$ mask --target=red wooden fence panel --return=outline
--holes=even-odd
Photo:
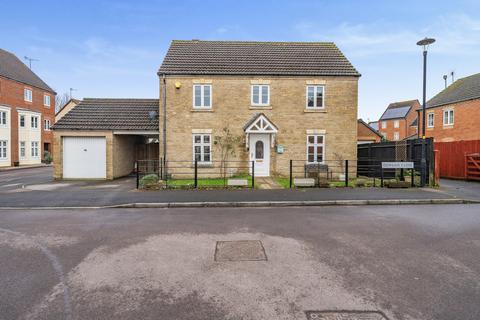
[[[440,152],[440,177],[459,179],[466,179],[465,172],[465,154],[476,153],[480,153],[480,140],[472,140],[468,141],[440,142],[435,142],[434,148]]]

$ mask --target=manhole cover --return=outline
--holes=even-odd
[[[387,320],[383,313],[376,311],[305,311],[308,320]]]
[[[261,241],[255,240],[243,240],[239,241],[217,241],[216,245],[215,256],[215,261],[266,261],[267,259],[264,248]]]

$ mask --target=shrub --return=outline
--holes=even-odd
[[[51,153],[49,151],[45,151],[44,154],[44,162],[48,164],[50,164],[51,163],[53,159]]]
[[[149,188],[147,187],[157,186],[158,184],[159,179],[157,174],[148,174],[141,178],[139,182],[140,186]]]

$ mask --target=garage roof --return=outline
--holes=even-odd
[[[112,130],[159,131],[159,126],[158,116],[159,108],[159,99],[113,99],[85,98],[75,107],[70,111],[53,126],[54,130]]]

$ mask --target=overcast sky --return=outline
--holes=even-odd
[[[425,36],[434,37],[438,41],[429,49],[429,65],[427,98],[431,97],[444,87],[442,76],[454,70],[457,78],[480,72],[480,0],[452,1],[278,1],[207,1],[110,1],[94,0],[72,1],[29,1],[3,0],[1,4],[0,25],[0,47],[14,53],[20,58],[27,56],[41,60],[33,63],[33,70],[60,94],[72,87],[78,90],[74,92],[74,97],[158,97],[158,81],[156,72],[172,39],[299,41],[334,41],[362,75],[359,87],[359,116],[366,120],[376,120],[390,102],[421,98],[422,53],[414,43]]]

